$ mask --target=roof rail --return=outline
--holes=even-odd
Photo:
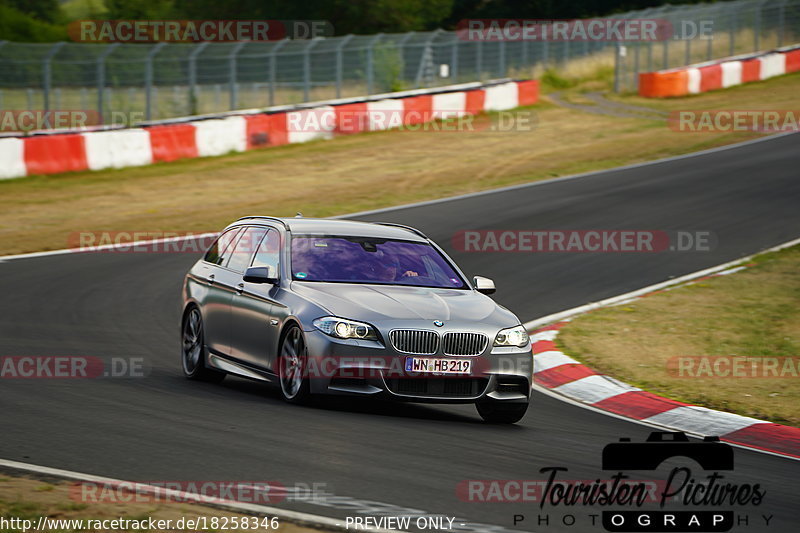
[[[244,220],[253,219],[266,219],[272,221],[278,222],[284,226],[284,228],[289,229],[288,224],[283,220],[279,218],[270,216],[262,216],[257,215],[253,216],[245,216],[240,218],[236,220],[236,222]]]
[[[417,229],[406,225],[396,223],[384,222],[373,222],[376,224],[386,226],[396,227],[408,230],[428,240],[428,237],[424,233]]]

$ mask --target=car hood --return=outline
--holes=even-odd
[[[471,290],[443,289],[420,287],[311,282],[296,282],[292,282],[292,289],[296,294],[309,300],[336,316],[369,322],[387,320],[440,320],[450,322],[479,322],[485,325],[495,325],[501,327],[508,327],[518,324],[519,320],[511,312],[497,304],[489,297]]]

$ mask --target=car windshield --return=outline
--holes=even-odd
[[[291,246],[292,276],[294,280],[303,281],[379,284],[464,289],[468,287],[446,259],[430,244],[425,243],[362,237],[297,235],[293,237]]]

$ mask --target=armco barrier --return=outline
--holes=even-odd
[[[154,126],[148,129],[151,143],[153,160],[155,162],[167,162],[174,161],[185,158],[194,158],[199,156],[195,139],[195,128],[193,125],[178,124],[172,125]]]
[[[732,62],[725,62],[720,65],[721,71],[721,84],[724,89],[742,83],[742,74],[743,66],[741,61],[734,61]]]
[[[369,130],[374,131],[385,130],[399,127],[403,125],[402,121],[404,108],[403,101],[399,99],[386,99],[367,103],[367,111],[369,119]]]
[[[432,117],[436,120],[444,120],[460,116],[464,114],[466,109],[466,93],[462,91],[439,94],[434,94],[432,100]]]
[[[741,61],[742,69],[742,76],[741,83],[747,83],[760,80],[761,64],[760,60],[756,59],[747,60]]]
[[[800,71],[800,45],[767,52],[763,52],[754,56],[743,56],[667,70],[639,74],[639,92],[641,96],[658,98],[680,96],[700,93],[733,86],[743,83],[762,80],[792,72]]]
[[[336,125],[336,115],[332,106],[322,106],[308,109],[290,112],[286,114],[286,125],[288,132],[288,141],[290,144],[307,142],[315,140],[326,140],[332,138]]]
[[[534,104],[538,101],[539,87],[537,80],[512,81],[498,80],[492,82],[467,84],[353,99],[239,112],[224,116],[192,117],[177,121],[149,124],[134,128],[91,131],[39,132],[27,137],[0,137],[0,179],[37,174],[53,174],[74,171],[130,167],[197,157],[214,156],[272,146],[331,138],[335,135],[381,130],[490,111],[500,111]],[[765,72],[777,71],[778,60],[768,61]]]
[[[334,107],[336,126],[335,133],[342,134],[351,134],[369,131],[369,124],[366,119],[367,117],[367,103],[363,102],[347,104]]]
[[[518,102],[520,106],[527,106],[535,104],[538,100],[539,94],[539,84],[537,80],[529,80],[525,81],[521,81],[517,82],[518,96]]]
[[[487,91],[483,90],[479,90],[475,91],[467,91],[465,94],[465,112],[471,115],[476,115],[485,110],[486,96]],[[428,111],[430,114],[430,109]]]
[[[133,166],[141,166],[151,164],[153,160],[149,133],[141,128],[132,128],[112,131],[101,131],[82,134],[84,137],[87,163],[90,170],[98,170],[108,168],[121,168]]]
[[[496,111],[512,109],[518,107],[518,91],[516,85],[512,82],[487,88],[485,91],[485,105],[484,109],[487,111]]]
[[[221,119],[211,119],[194,123],[197,148],[199,156],[214,156],[223,155],[230,152],[244,152],[247,148],[247,124],[245,118],[240,116],[234,116]]]
[[[790,51],[785,54],[785,67],[787,72],[793,72],[800,71],[800,49],[796,49]]]
[[[414,96],[403,99],[404,107],[404,125],[417,125],[432,120],[433,100],[433,95],[424,95]],[[468,91],[468,94],[473,93],[479,93],[483,94],[484,91]]]
[[[244,115],[246,122],[247,148],[250,149],[272,146],[276,146],[288,144],[288,135],[286,127],[286,113],[279,113],[275,114],[266,114]]]
[[[80,134],[66,134],[59,135],[36,136],[24,139],[24,155],[26,168],[30,174],[48,174],[66,171],[79,171],[88,169],[84,136]]]
[[[8,138],[4,139],[0,139],[0,179],[11,178],[26,175],[27,171],[24,154],[24,144],[22,139],[16,138]]]

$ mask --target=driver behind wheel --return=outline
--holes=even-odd
[[[375,267],[375,272],[379,280],[388,282],[410,277],[416,277],[420,275],[415,271],[409,270],[402,271],[396,255],[379,251],[379,255],[377,263]],[[399,276],[397,275],[402,272]]]

